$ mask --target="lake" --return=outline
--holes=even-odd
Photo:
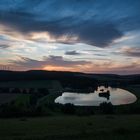
[[[114,105],[122,105],[134,103],[137,99],[137,97],[135,95],[128,91],[120,88],[112,88],[110,87],[106,88],[103,86],[101,86],[97,88],[97,91],[95,91],[92,93],[79,93],[69,92],[65,92],[60,96],[55,99],[55,103],[66,104],[66,103],[70,103],[76,106],[99,106],[101,103],[106,102],[110,102]]]

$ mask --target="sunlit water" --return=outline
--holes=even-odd
[[[98,87],[97,91],[96,91],[93,93],[77,93],[69,92],[65,92],[60,96],[55,99],[55,103],[65,104],[68,103],[74,104],[76,106],[99,106],[101,103],[106,102],[110,102],[114,105],[118,105],[129,104],[134,103],[137,99],[135,95],[128,91],[123,89],[117,88],[112,88],[110,87],[106,88],[102,86]],[[99,94],[99,93],[103,93],[107,91],[111,92],[110,93],[110,94],[109,98],[104,97],[100,97]]]

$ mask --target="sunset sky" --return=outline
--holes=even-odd
[[[4,66],[6,66],[13,70],[23,70],[38,69],[49,70],[70,71],[74,71],[90,73],[104,73],[127,74],[133,74],[140,73],[140,0],[0,0],[0,67],[2,70]]]

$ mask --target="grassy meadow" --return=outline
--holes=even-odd
[[[133,140],[131,139],[136,140],[140,137],[140,115],[98,115],[94,116],[83,117],[73,116],[57,116],[53,117],[31,118],[27,118],[5,119],[0,119],[0,139],[3,140],[60,140],[113,140]]]

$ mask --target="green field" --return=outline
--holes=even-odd
[[[50,117],[36,118],[4,119],[0,119],[0,139],[3,140],[60,140],[58,139],[65,140],[127,140],[138,140],[140,137],[140,115],[119,115],[121,116],[115,115],[108,116],[102,115],[104,116],[99,116],[95,115],[97,116],[80,117],[76,116],[64,116]]]
[[[57,92],[62,90],[62,86],[61,85],[58,81],[52,80],[36,80],[32,81],[22,81],[18,82],[16,81],[4,82],[0,82],[0,88],[17,88],[21,89],[34,88],[46,88],[50,91],[49,92],[51,95],[52,96],[57,93]],[[29,100],[29,96],[31,95],[28,94],[19,94],[21,93],[17,94],[18,93],[14,94],[12,93],[11,95],[10,93],[4,94],[6,93],[2,94],[1,92],[0,97],[0,104],[7,103],[8,103],[14,100],[14,101],[19,102],[29,102],[26,100]]]

